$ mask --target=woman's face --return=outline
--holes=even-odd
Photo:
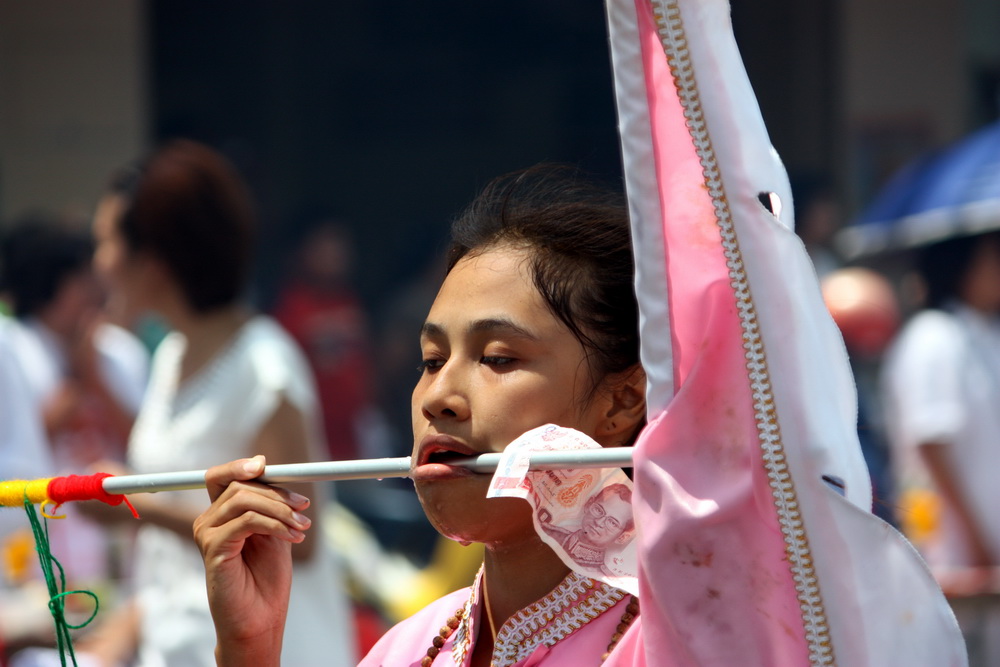
[[[108,292],[108,308],[114,316],[128,321],[139,315],[146,307],[142,297],[146,293],[142,270],[136,261],[135,255],[130,250],[120,230],[120,221],[125,209],[125,202],[119,195],[107,195],[99,202],[92,227],[95,243],[94,267]]]
[[[990,235],[980,240],[970,259],[961,288],[960,296],[967,304],[984,312],[993,313],[1000,312],[1000,237]]]
[[[494,544],[535,537],[528,504],[518,499],[485,499],[490,476],[439,463],[440,458],[498,452],[526,431],[549,422],[577,429],[597,439],[601,423],[611,406],[603,391],[591,392],[593,382],[583,346],[550,311],[532,283],[528,263],[529,251],[504,246],[460,260],[447,276],[430,311],[421,335],[423,369],[412,398],[414,481],[427,516],[442,534],[461,541]]]

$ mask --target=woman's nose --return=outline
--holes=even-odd
[[[441,418],[464,419],[468,417],[469,405],[462,376],[462,371],[459,365],[448,361],[430,378],[430,382],[423,394],[421,406],[426,418]]]

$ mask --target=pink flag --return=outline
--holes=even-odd
[[[640,530],[642,629],[629,634],[607,664],[644,664],[670,667],[839,665],[843,667],[949,667],[967,664],[962,639],[946,601],[917,554],[899,533],[870,513],[871,488],[855,430],[856,394],[843,342],[822,301],[816,275],[792,227],[792,205],[786,175],[771,147],[731,33],[728,4],[723,0],[607,0],[624,167],[637,256],[643,363],[649,376],[649,424],[638,442],[635,510]],[[783,208],[776,217],[761,204],[758,193],[774,193]]]

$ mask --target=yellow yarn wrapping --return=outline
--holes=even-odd
[[[34,504],[44,505],[49,502],[48,493],[48,485],[52,478],[33,480],[12,480],[0,482],[0,506],[13,506],[22,507],[26,499]]]

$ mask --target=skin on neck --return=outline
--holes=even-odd
[[[181,368],[181,382],[195,374],[215,357],[218,352],[226,346],[236,333],[248,320],[252,315],[250,309],[240,303],[235,303],[207,312],[202,312],[194,310],[180,292],[176,289],[163,291],[155,309],[166,321],[171,328],[183,334],[187,342]]]

